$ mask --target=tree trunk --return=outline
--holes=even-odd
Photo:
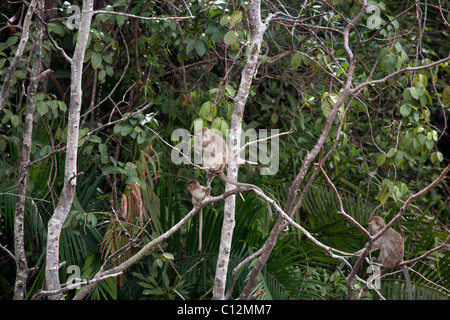
[[[58,271],[59,269],[59,244],[60,236],[63,224],[71,208],[76,187],[78,142],[80,115],[82,100],[82,71],[83,63],[91,22],[93,7],[93,0],[84,0],[80,23],[80,27],[71,67],[71,91],[68,120],[68,129],[66,155],[65,163],[64,184],[60,199],[55,211],[48,224],[47,248],[46,267],[46,276],[47,290],[58,290],[61,288]],[[48,298],[53,299],[62,299],[62,293]]]
[[[260,0],[256,0],[251,2],[249,22],[252,33],[252,38],[246,64],[242,72],[242,77],[238,92],[234,100],[233,111],[231,121],[231,127],[228,137],[229,142],[228,147],[229,154],[227,170],[227,175],[230,180],[237,181],[239,166],[241,165],[239,157],[233,157],[240,150],[241,131],[244,111],[250,88],[256,68],[262,40],[266,27],[261,21],[260,4]],[[229,197],[225,200],[223,224],[214,284],[213,299],[218,300],[223,300],[224,298],[228,267],[231,250],[232,237],[235,225],[235,195]],[[226,190],[230,190],[236,187],[227,183]]]
[[[36,8],[37,0],[32,0],[29,6],[24,22],[22,29],[22,34],[20,42],[15,54],[15,56],[10,66],[7,71],[7,75],[0,91],[0,112],[3,107],[14,73],[18,66],[21,61],[24,50],[29,37],[29,30],[31,22],[32,17]]]
[[[303,181],[310,166],[321,150],[330,131],[334,120],[339,110],[346,100],[353,92],[351,87],[353,72],[355,65],[355,61],[352,53],[348,46],[348,42],[349,32],[362,17],[366,9],[367,1],[363,0],[363,5],[359,12],[346,27],[343,33],[344,41],[344,47],[349,57],[350,63],[349,69],[345,86],[341,95],[334,105],[328,117],[324,128],[316,144],[307,155],[303,161],[302,166],[298,174],[294,180],[289,190],[289,196],[283,211],[292,217],[294,215],[293,206],[300,186]],[[249,298],[258,281],[260,273],[276,243],[277,238],[283,228],[284,217],[280,216],[274,225],[266,242],[264,243],[262,253],[259,257],[241,294],[239,298],[244,300]]]
[[[24,131],[23,136],[22,153],[19,170],[19,175],[17,189],[17,196],[15,212],[14,235],[14,243],[16,262],[16,275],[14,293],[14,300],[24,300],[26,293],[26,287],[28,276],[30,272],[27,263],[25,247],[25,231],[24,227],[25,217],[25,198],[27,185],[28,169],[30,161],[30,152],[32,143],[33,123],[33,119],[35,107],[35,96],[37,91],[39,80],[39,76],[41,69],[42,46],[43,32],[43,26],[39,19],[36,19],[36,34],[33,48],[31,53],[34,58],[27,94],[25,109]],[[38,9],[43,8],[40,2]]]

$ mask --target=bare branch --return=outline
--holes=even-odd
[[[109,14],[123,16],[127,17],[132,18],[149,21],[162,21],[175,20],[179,20],[194,19],[195,17],[191,15],[190,16],[182,17],[148,17],[138,16],[131,14],[121,12],[117,12],[104,10],[97,10],[93,11],[94,16],[96,14]]]
[[[38,290],[36,294],[32,297],[32,300],[38,300],[46,296],[53,296],[61,294],[70,290],[77,289],[81,286],[83,286],[91,284],[96,284],[106,279],[116,277],[124,273],[122,272],[116,272],[118,273],[106,275],[97,279],[93,280],[83,279],[72,279],[75,283],[64,286],[57,290],[53,290],[49,291]]]
[[[374,241],[377,239],[389,228],[401,217],[408,207],[411,202],[416,199],[422,196],[437,185],[440,181],[444,179],[447,173],[450,169],[450,162],[447,166],[436,179],[427,186],[415,194],[409,196],[408,198],[402,206],[396,216],[381,230],[374,236],[370,240]]]
[[[370,233],[363,227],[352,217],[346,213],[343,207],[342,200],[337,189],[326,173],[322,167],[321,163],[319,163],[319,168],[327,181],[330,185],[335,193],[338,200],[339,206],[339,213],[342,215],[349,221],[353,224],[362,232],[368,237],[370,238]]]

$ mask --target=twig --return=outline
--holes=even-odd
[[[345,217],[345,218],[351,222],[363,233],[369,238],[370,238],[370,233],[363,227],[352,217],[346,213],[343,207],[342,200],[337,189],[326,173],[322,167],[322,165],[320,161],[319,164],[319,168],[327,181],[330,185],[334,191],[338,200],[339,206],[339,213]]]
[[[237,275],[240,269],[241,269],[248,263],[254,259],[262,253],[263,248],[261,247],[260,249],[246,258],[237,265],[233,270],[230,279],[229,285],[227,291],[225,295],[225,300],[228,300],[233,290]]]
[[[32,298],[32,300],[38,300],[46,296],[51,296],[63,293],[70,290],[80,288],[78,287],[90,284],[97,284],[97,283],[109,278],[116,277],[122,274],[123,272],[121,271],[113,274],[109,274],[94,280],[89,281],[91,280],[85,279],[84,280],[78,279],[72,279],[75,280],[79,280],[79,282],[62,287],[61,288],[61,289],[49,291],[45,291],[39,290]]]
[[[179,20],[194,19],[195,17],[196,16],[177,17],[144,17],[126,13],[118,12],[103,10],[97,10],[93,11],[94,16],[96,14],[110,14],[122,16],[144,20],[151,21],[156,21],[163,20],[161,21],[174,20]]]
[[[4,250],[10,257],[12,257],[13,260],[17,262],[17,259],[13,253],[0,243],[0,248]]]
[[[447,246],[449,242],[450,238],[450,235],[448,235],[444,242],[440,245],[434,248],[415,258],[405,261],[403,261],[397,265],[398,267],[413,263],[423,259],[424,258],[432,253],[441,249],[442,248]]]
[[[414,200],[420,197],[426,193],[431,189],[437,185],[440,181],[444,179],[447,173],[450,169],[450,162],[447,166],[436,179],[427,186],[415,194],[409,196],[408,198],[402,206],[399,211],[397,215],[381,230],[374,236],[370,240],[374,241],[377,239],[401,217],[406,210],[410,203]]]

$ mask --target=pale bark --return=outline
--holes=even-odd
[[[56,209],[48,224],[46,267],[46,276],[47,290],[60,290],[61,286],[58,273],[59,267],[59,244],[62,227],[71,208],[76,188],[78,141],[79,131],[80,115],[82,100],[82,77],[83,63],[91,22],[93,11],[93,0],[84,0],[80,23],[80,27],[71,67],[71,83],[70,87],[71,91],[68,119],[67,143],[65,163],[64,180],[63,189]],[[48,297],[51,299],[62,299],[62,293]]]
[[[14,293],[14,300],[24,300],[27,290],[27,281],[30,270],[27,263],[25,247],[25,230],[24,226],[25,220],[25,200],[27,184],[28,170],[30,159],[30,154],[32,142],[33,124],[33,118],[35,107],[35,97],[37,90],[40,77],[42,51],[43,25],[37,18],[36,23],[36,32],[34,44],[31,54],[34,58],[33,65],[30,77],[30,81],[27,92],[27,96],[25,108],[25,115],[22,148],[22,154],[19,169],[19,175],[17,187],[17,196],[15,212],[14,235],[14,249],[16,260],[16,275]],[[43,8],[40,2],[39,9]]]
[[[0,111],[2,110],[12,79],[16,69],[21,61],[24,50],[29,37],[29,30],[31,22],[32,17],[36,8],[37,0],[32,0],[29,6],[24,22],[22,29],[22,34],[20,42],[15,54],[15,56],[9,67],[7,71],[6,78],[4,82],[0,91]]]
[[[344,48],[349,58],[350,64],[344,89],[338,100],[334,105],[328,117],[323,130],[316,144],[307,155],[303,161],[302,166],[297,176],[294,180],[289,190],[289,196],[284,207],[284,211],[292,217],[295,212],[292,209],[300,186],[303,181],[310,166],[321,150],[330,131],[334,120],[340,108],[349,96],[355,92],[351,87],[355,64],[355,60],[353,54],[348,45],[349,32],[363,16],[367,6],[367,1],[364,0],[360,11],[346,27],[343,33],[344,43]],[[257,284],[260,273],[276,243],[277,238],[283,229],[285,225],[283,216],[280,216],[274,225],[266,242],[264,243],[262,252],[257,261],[253,269],[244,289],[238,299],[249,299],[253,290]]]
[[[268,17],[265,24],[261,21],[260,0],[254,0],[250,6],[250,15],[249,19],[252,37],[248,52],[247,61],[242,73],[241,81],[238,92],[234,100],[231,122],[231,127],[228,136],[228,146],[229,154],[227,170],[227,175],[230,180],[237,181],[239,166],[241,165],[240,158],[233,156],[240,151],[240,145],[242,124],[245,106],[249,93],[252,80],[256,70],[258,58],[264,33],[271,16]],[[229,197],[225,200],[223,224],[214,283],[213,299],[218,300],[223,300],[225,296],[225,288],[230,255],[231,251],[232,238],[235,225],[235,195]],[[226,184],[226,190],[231,190],[236,187],[231,184]]]
[[[175,233],[199,212],[203,207],[228,198],[232,195],[243,192],[249,192],[253,190],[250,188],[241,187],[227,191],[219,196],[205,198],[199,206],[195,207],[176,224],[167,231],[150,242],[143,247],[135,254],[119,265],[111,269],[105,270],[108,265],[119,255],[130,248],[134,244],[130,242],[128,247],[123,247],[108,257],[94,277],[90,279],[88,284],[81,289],[74,298],[74,300],[82,300],[97,284],[99,279],[113,274],[117,274],[124,271],[130,267],[135,263],[144,257],[156,246],[162,243]]]

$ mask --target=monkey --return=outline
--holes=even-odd
[[[207,188],[201,185],[200,184],[198,180],[194,179],[193,179],[189,181],[187,187],[191,194],[192,198],[192,203],[194,206],[199,203],[204,199],[207,194]],[[199,216],[199,245],[198,250],[201,251],[202,249],[202,230],[203,226],[202,221],[203,220],[202,215],[202,209],[200,209]]]
[[[221,135],[216,134],[206,127],[202,127],[195,132],[194,149],[198,150],[202,156],[202,161],[203,169],[209,169],[207,176],[209,176],[208,181],[208,186],[214,177],[217,177],[223,181],[239,187],[246,187],[255,189],[264,194],[264,192],[258,187],[252,184],[237,182],[230,180],[224,173],[228,158],[228,151],[226,142]],[[270,205],[266,203],[270,216],[272,216]]]
[[[391,228],[388,228],[381,237],[376,240],[373,244],[371,250],[380,249],[380,252],[377,260],[381,263],[383,272],[394,267],[403,260],[404,250],[404,244],[403,237],[397,232]],[[386,226],[384,219],[378,216],[374,216],[369,221],[369,233],[373,236],[375,235]],[[400,268],[404,274],[406,279],[408,294],[408,299],[412,301],[411,284],[409,275],[405,266],[400,266]],[[366,248],[364,248],[355,253],[355,256],[360,256]]]

